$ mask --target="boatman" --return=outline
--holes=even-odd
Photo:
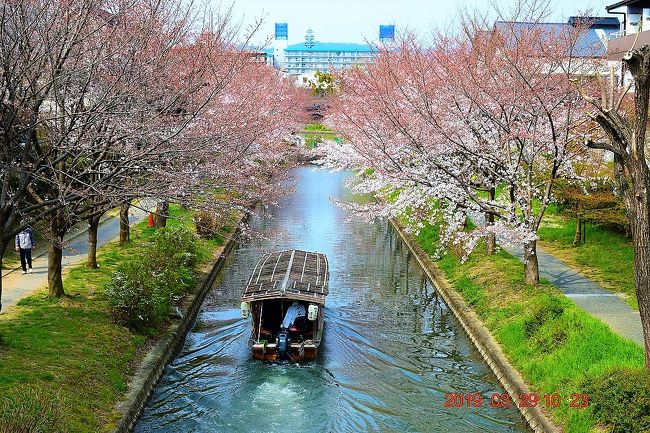
[[[282,329],[290,329],[294,324],[295,320],[299,317],[306,317],[306,311],[304,306],[295,300],[288,308],[282,323]]]

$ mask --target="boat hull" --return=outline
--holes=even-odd
[[[315,359],[318,353],[319,345],[312,344],[292,343],[287,353],[290,361],[295,362],[300,362],[309,361]],[[252,353],[254,358],[259,360],[274,361],[281,361],[276,344],[255,343],[252,348]]]

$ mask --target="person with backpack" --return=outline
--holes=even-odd
[[[22,270],[22,274],[31,273],[33,272],[32,265],[32,251],[36,246],[32,229],[28,227],[15,236],[15,250],[20,253],[20,257]]]

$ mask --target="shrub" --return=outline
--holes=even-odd
[[[129,260],[118,269],[107,286],[107,293],[115,321],[128,326],[133,329],[141,331],[147,328],[155,328],[165,321],[174,300],[171,288],[167,290],[167,283],[164,279],[163,274],[154,273],[144,265],[142,260]]]
[[[539,332],[533,337],[534,344],[538,347],[541,353],[550,353],[558,349],[565,344],[569,336],[566,327],[566,322],[562,320],[558,320],[546,329]]]
[[[126,261],[119,267],[105,288],[115,321],[138,331],[157,328],[167,320],[172,307],[185,292],[196,284],[196,276],[193,270],[197,262],[197,248],[195,235],[188,228],[164,228],[156,231],[151,240],[143,245],[143,253]]]
[[[68,431],[63,421],[63,414],[66,406],[58,394],[46,395],[29,387],[20,391],[16,396],[4,397],[0,400],[0,433],[64,433]]]
[[[206,211],[196,211],[193,216],[193,221],[196,227],[196,233],[200,236],[204,238],[209,239],[216,235],[219,229],[219,218],[215,213]]]
[[[155,268],[162,268],[172,266],[181,266],[192,267],[196,265],[197,261],[197,238],[190,230],[184,227],[175,227],[157,230],[149,243],[144,246]]]
[[[641,369],[622,369],[607,372],[593,380],[585,381],[583,390],[589,394],[589,403],[598,422],[607,426],[612,433],[650,433],[650,373]]]

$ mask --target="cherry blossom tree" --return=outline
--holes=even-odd
[[[34,179],[41,191],[32,190],[31,199],[38,203],[45,203],[45,197],[53,198],[55,209],[48,213],[49,229],[48,281],[51,296],[64,295],[61,274],[63,236],[72,225],[83,219],[89,219],[91,240],[95,240],[100,215],[120,198],[129,175],[148,159],[155,157],[157,149],[184,128],[185,120],[169,122],[169,110],[175,110],[178,100],[201,86],[203,82],[187,80],[185,87],[174,92],[156,84],[174,64],[171,53],[176,46],[190,36],[186,9],[180,9],[178,4],[160,2],[154,5],[140,2],[125,3],[90,5],[85,20],[75,20],[75,42],[69,47],[55,47],[45,52],[52,57],[60,48],[67,49],[66,59],[55,67],[60,73],[46,96],[44,106],[38,113],[39,127],[42,133],[38,143],[48,151],[39,156],[44,163],[38,177]],[[63,16],[71,20],[77,9],[72,4],[60,3],[49,7],[63,9]],[[96,242],[91,242],[90,249],[92,266]]]
[[[348,138],[343,144],[331,143],[325,163],[332,167],[358,169],[357,189],[392,198],[375,206],[374,214],[389,216],[408,214],[419,224],[427,220],[437,224],[442,221],[442,243],[461,243],[468,255],[482,238],[498,239],[503,243],[524,245],[526,281],[531,284],[539,283],[536,249],[537,231],[552,196],[553,183],[560,177],[574,177],[573,162],[583,154],[582,142],[575,139],[583,123],[581,99],[569,80],[585,69],[584,60],[576,54],[581,28],[544,26],[544,8],[517,8],[516,13],[491,26],[476,19],[464,19],[462,34],[454,37],[437,36],[431,47],[422,46],[414,37],[405,38],[399,50],[384,50],[372,65],[343,74],[341,78],[343,92],[335,103],[335,113],[329,121]],[[465,230],[468,217],[478,223],[474,230]]]
[[[57,198],[42,193],[46,190],[44,184],[50,181],[56,182],[59,177],[45,173],[53,166],[61,166],[70,152],[55,148],[43,137],[48,137],[42,122],[44,116],[56,121],[55,104],[52,100],[52,93],[71,77],[74,68],[64,68],[70,61],[73,52],[88,33],[84,30],[97,14],[98,10],[91,2],[78,2],[74,4],[63,4],[27,0],[14,2],[4,2],[0,7],[0,34],[2,74],[2,98],[1,109],[2,141],[1,162],[2,190],[0,194],[0,229],[2,237],[0,252],[1,258],[15,234],[29,224],[58,212],[65,204]]]
[[[253,64],[246,50],[238,47],[250,37],[231,24],[230,15],[208,15],[200,22],[193,8],[181,0],[80,2],[48,2],[37,0],[22,0],[3,4],[0,62],[3,66],[2,85],[2,193],[0,197],[0,219],[2,234],[1,258],[14,235],[28,225],[47,220],[50,243],[48,274],[51,296],[62,296],[61,263],[63,236],[74,223],[88,219],[90,226],[89,237],[95,240],[99,217],[108,209],[144,196],[220,209],[249,203],[254,195],[258,201],[273,200],[278,189],[263,186],[279,177],[287,149],[279,138],[294,127],[300,112],[302,93],[267,67]],[[230,197],[249,197],[229,204],[214,198],[226,190]],[[96,266],[93,247],[88,265]]]

